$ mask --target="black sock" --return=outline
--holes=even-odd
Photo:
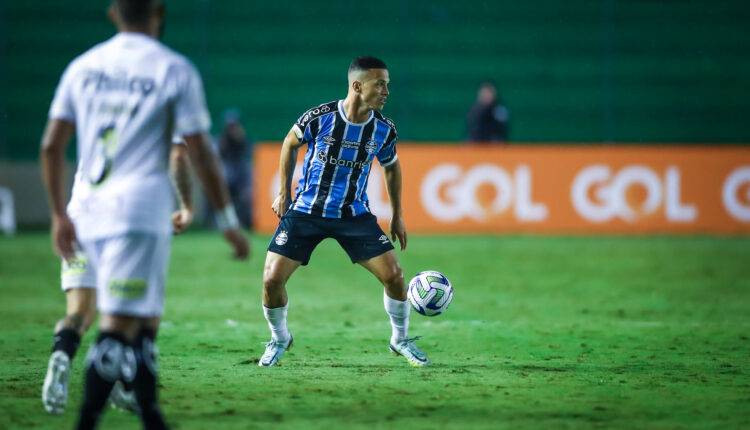
[[[123,373],[129,368],[131,376],[135,362],[134,352],[122,334],[110,332],[101,332],[86,359],[86,369],[84,391],[84,397],[79,416],[78,429],[91,429],[95,428],[115,381],[123,377]]]
[[[149,329],[143,329],[140,333],[134,344],[134,348],[137,364],[137,368],[133,385],[140,410],[141,416],[145,429],[149,430],[164,429],[168,428],[158,405],[157,382],[158,377],[157,356],[157,351],[154,344],[155,332]]]
[[[72,361],[79,347],[81,338],[76,330],[69,328],[64,328],[54,334],[52,352],[58,351],[62,351],[66,353],[71,361]]]

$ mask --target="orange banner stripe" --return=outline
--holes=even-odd
[[[631,233],[693,233],[750,234],[750,148],[734,146],[701,147],[691,146],[472,146],[399,143],[398,152],[403,174],[403,208],[408,231],[419,233],[548,233],[552,234]],[[269,207],[278,189],[279,144],[263,144],[256,147],[254,167],[254,222],[258,231],[268,233],[275,230],[278,220]],[[390,209],[380,166],[375,163],[371,173],[368,192],[372,210],[386,226],[390,216]],[[298,170],[305,151],[302,147],[299,155]]]

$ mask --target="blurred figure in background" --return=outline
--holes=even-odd
[[[480,143],[504,143],[508,141],[509,131],[509,111],[502,103],[497,94],[497,90],[495,84],[490,81],[485,81],[480,84],[477,95],[477,99],[470,109],[467,115],[467,127],[468,141]]]
[[[196,173],[219,217],[225,237],[232,243],[238,257],[246,258],[250,247],[242,234],[207,133],[211,126],[201,76],[189,60],[159,42],[165,15],[164,4],[159,0],[112,0],[107,12],[118,33],[74,59],[62,75],[50,108],[39,157],[51,212],[53,248],[71,267],[71,275],[89,273],[85,280],[75,280],[75,291],[81,293],[85,286],[96,286],[96,293],[79,294],[65,301],[79,309],[90,309],[94,297],[99,311],[99,333],[87,356],[84,386],[77,429],[95,429],[115,383],[130,384],[135,392],[139,416],[145,429],[168,429],[159,405],[156,337],[163,311],[172,232],[181,230],[192,222],[192,207],[186,199],[189,194],[187,159],[192,159]],[[81,318],[64,319],[59,325],[42,392],[43,405],[48,412],[61,413],[67,404],[67,389],[72,359],[91,312],[84,312]],[[63,181],[66,147],[75,133],[79,160],[70,201],[66,208]],[[180,210],[173,212],[174,185],[182,198]],[[180,158],[176,152],[174,134],[186,142]],[[173,186],[168,166],[174,162],[183,167],[176,167]],[[81,250],[86,262],[81,263],[76,253]]]
[[[242,226],[247,229],[252,228],[252,174],[251,170],[253,142],[247,136],[246,131],[240,120],[240,112],[236,109],[228,109],[223,113],[224,127],[221,134],[218,138],[218,149],[229,190],[231,200],[235,207]]]

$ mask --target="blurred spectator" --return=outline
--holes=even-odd
[[[245,129],[240,120],[240,112],[235,109],[228,109],[223,113],[224,126],[221,134],[218,138],[218,149],[224,172],[229,189],[230,197],[242,225],[249,230],[252,226],[252,174],[251,170],[252,156],[252,141],[247,137]]]
[[[509,134],[509,111],[501,102],[497,94],[495,84],[489,81],[485,81],[480,84],[477,95],[477,100],[471,108],[467,115],[467,125],[468,139],[471,142],[486,143],[492,142],[501,143],[507,142]]]

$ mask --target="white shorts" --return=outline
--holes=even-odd
[[[161,316],[163,312],[165,285],[169,259],[171,239],[171,234],[159,234],[135,232],[123,235],[91,241],[83,241],[82,245],[96,276],[97,294],[97,307],[100,313],[148,318]]]
[[[64,291],[77,288],[83,288],[96,289],[96,274],[85,253],[81,249],[76,249],[75,258],[69,263],[62,259],[61,266],[61,286]]]

